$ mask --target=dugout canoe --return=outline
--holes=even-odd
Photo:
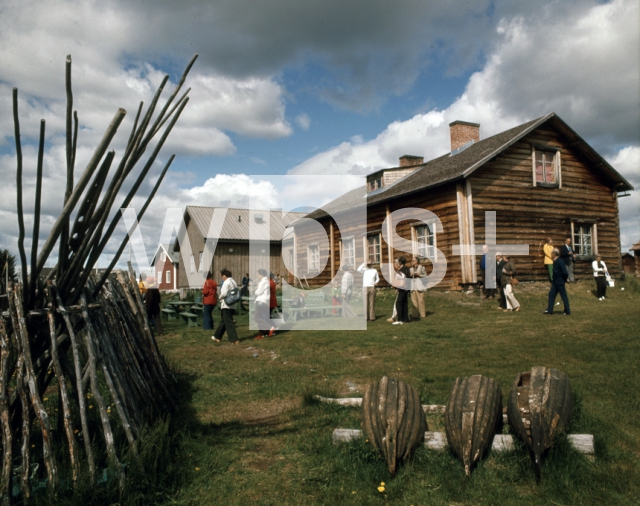
[[[518,374],[514,381],[508,399],[507,410],[508,420],[513,432],[524,441],[530,450],[538,480],[540,479],[541,464],[544,453],[552,446],[554,437],[567,429],[572,415],[572,396],[570,382],[566,375],[558,369],[536,366],[529,371]]]
[[[383,455],[387,464],[389,472],[392,476],[396,473],[398,466],[409,459],[416,448],[420,446],[423,441],[427,425],[426,420],[419,396],[415,389],[402,381],[384,376],[379,382],[368,385],[365,391],[362,404],[362,428],[369,440]]]
[[[492,379],[481,375],[475,375],[470,377],[457,377],[451,390],[445,410],[445,429],[448,444],[454,453],[463,463],[466,475],[470,476],[472,469],[491,446],[496,431],[501,422],[502,412],[502,395],[498,383]]]

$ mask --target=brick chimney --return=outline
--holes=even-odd
[[[479,132],[480,124],[462,121],[457,120],[449,124],[450,128],[450,132],[451,152],[472,141],[477,143],[480,139]]]
[[[399,158],[399,167],[418,165],[423,164],[424,160],[424,158],[423,157],[408,155],[404,155],[400,157]]]

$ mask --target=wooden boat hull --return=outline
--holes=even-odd
[[[402,381],[384,376],[379,382],[368,385],[365,391],[362,404],[362,427],[370,442],[384,455],[390,474],[394,475],[400,463],[409,459],[415,449],[422,443],[427,426],[426,419],[416,390]]]
[[[525,442],[530,449],[536,470],[536,474],[539,479],[542,458],[545,451],[551,447],[554,437],[559,434],[568,427],[572,414],[572,398],[570,382],[564,373],[554,368],[532,367],[530,371],[518,374],[512,386],[509,396],[507,408],[508,419],[513,432]]]
[[[501,421],[502,411],[502,395],[499,385],[493,379],[478,375],[468,377],[457,377],[453,386],[445,410],[445,428],[448,444],[456,456],[463,462],[468,477],[479,460],[491,446],[495,432]]]

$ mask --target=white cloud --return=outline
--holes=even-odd
[[[299,115],[295,118],[296,122],[304,131],[308,131],[311,123],[310,117],[305,113]]]
[[[622,149],[613,157],[608,160],[611,164],[635,189],[630,192],[630,196],[621,198],[619,200],[620,223],[621,229],[621,242],[622,252],[627,252],[631,246],[640,240],[640,146],[630,146]]]

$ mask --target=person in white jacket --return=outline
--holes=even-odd
[[[273,336],[275,329],[271,324],[270,319],[270,312],[269,308],[270,302],[270,285],[266,269],[258,269],[258,284],[254,293],[256,297],[255,302],[255,308],[254,319],[259,329],[258,334],[254,339],[259,340],[269,336]]]
[[[363,274],[363,298],[366,316],[368,321],[373,321],[376,319],[375,312],[375,286],[379,281],[379,276],[377,270],[371,266],[373,261],[369,260],[356,269],[357,271]]]
[[[598,300],[602,301],[606,298],[607,278],[609,274],[607,268],[605,264],[601,259],[601,255],[597,254],[596,259],[592,263],[592,267],[596,283],[597,293]]]
[[[239,345],[239,340],[233,319],[236,303],[230,305],[226,303],[225,298],[233,289],[238,289],[238,285],[232,277],[232,273],[226,269],[222,269],[220,272],[223,282],[220,293],[221,320],[211,340],[220,343],[225,331],[228,333],[229,343]]]

